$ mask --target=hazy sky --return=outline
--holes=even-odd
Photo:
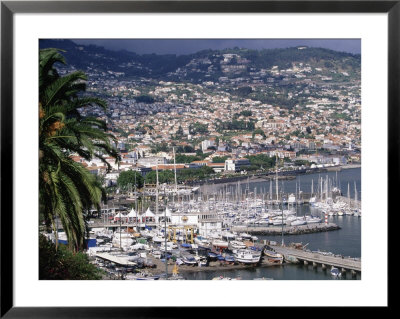
[[[361,53],[361,39],[142,39],[138,40],[126,39],[71,39],[78,44],[93,44],[113,50],[119,50],[123,49],[140,54],[148,53],[167,54],[184,54],[193,53],[205,49],[221,49],[237,47],[252,49],[258,49],[283,48],[303,45],[313,47],[320,47],[329,49],[357,54]]]

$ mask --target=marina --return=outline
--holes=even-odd
[[[360,234],[361,206],[355,188],[352,201],[349,183],[342,183],[347,193],[335,187],[348,174],[356,174],[358,169],[352,169],[322,177],[318,174],[301,176],[293,180],[282,180],[280,184],[269,181],[263,185],[257,182],[226,184],[215,190],[215,185],[204,185],[195,192],[154,202],[149,200],[147,206],[115,207],[105,207],[101,216],[91,219],[89,223],[91,237],[97,244],[87,249],[91,262],[105,272],[104,279],[131,280],[198,280],[227,279],[289,279],[292,273],[297,272],[297,279],[316,279],[320,280],[339,279],[356,280],[361,278]],[[307,177],[315,191],[310,192],[315,202],[301,201],[299,186],[307,185]],[[352,246],[346,244],[347,237],[351,238]],[[308,272],[310,267],[315,272]]]

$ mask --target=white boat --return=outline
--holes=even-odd
[[[306,220],[298,219],[293,221],[289,224],[292,226],[298,226],[307,224],[307,221]]]
[[[121,249],[126,249],[131,246],[134,242],[134,240],[131,235],[131,234],[126,232],[122,232],[116,231],[113,235],[112,243],[114,247],[123,248]]]
[[[176,248],[178,247],[175,243],[171,242],[168,242],[167,240],[167,244],[165,247],[165,242],[162,242],[160,248],[160,250],[164,252],[165,251],[171,251]]]
[[[152,238],[152,241],[156,243],[161,243],[165,241],[165,238],[162,236],[158,235],[154,235]]]
[[[249,249],[238,249],[234,255],[236,261],[247,264],[258,264],[261,258],[261,253],[262,252]]]
[[[277,219],[272,220],[272,224],[275,226],[283,225],[286,224],[286,220],[284,219],[282,220],[281,218],[277,218]]]
[[[221,234],[222,237],[227,239],[230,240],[235,238],[237,236],[233,233],[228,231],[223,231]]]
[[[307,215],[306,220],[307,224],[315,223],[319,223],[321,222],[321,218],[318,217],[308,216]]]
[[[266,248],[263,251],[264,254],[269,262],[278,264],[282,264],[284,259],[283,255],[276,252],[270,249]]]
[[[194,238],[194,242],[199,245],[209,245],[211,244],[210,240],[209,240],[206,238],[201,236],[197,236]]]
[[[145,273],[139,273],[137,274],[126,274],[125,277],[126,280],[159,280],[160,278],[160,276],[153,275]]]
[[[230,246],[234,249],[242,249],[246,248],[246,244],[241,241],[234,240],[229,242]]]
[[[226,241],[218,239],[214,239],[212,242],[212,245],[217,247],[224,248],[228,248],[229,243]]]
[[[250,234],[246,233],[243,232],[242,234],[241,232],[239,236],[244,239],[248,239],[248,240],[252,239],[252,236]]]
[[[340,277],[341,275],[341,273],[338,268],[332,266],[331,271],[331,275],[335,277]]]
[[[182,253],[181,258],[184,263],[188,265],[192,265],[193,266],[198,264],[198,262],[195,257],[190,254]]]

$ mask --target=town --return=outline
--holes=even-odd
[[[340,61],[302,62],[285,63],[285,67],[273,65],[269,68],[258,67],[248,59],[248,51],[232,50],[237,53],[212,52],[192,58],[184,65],[162,75],[152,77],[148,66],[137,62],[119,63],[116,71],[105,71],[91,62],[84,71],[89,79],[87,91],[106,100],[109,104],[106,112],[98,108],[85,108],[82,115],[94,115],[106,121],[109,130],[116,138],[115,144],[121,153],[120,163],[112,163],[112,172],[98,159],[87,161],[76,155],[73,159],[84,164],[92,173],[103,177],[108,186],[115,185],[120,172],[128,170],[138,171],[143,177],[158,166],[158,171],[210,168],[204,172],[208,178],[229,176],[267,171],[275,168],[275,162],[260,160],[267,158],[278,158],[283,170],[298,167],[317,167],[345,165],[349,163],[360,163],[361,131],[360,64],[352,55],[335,57]],[[143,76],[132,77],[121,70],[125,69],[142,70]],[[289,49],[296,58],[296,51],[303,53],[313,48],[298,47]],[[67,73],[76,68],[73,64],[61,69],[60,74]],[[75,45],[77,51],[84,54],[87,47]],[[176,165],[172,165],[175,151]],[[107,53],[96,53],[100,58]]]
[[[360,193],[361,135],[360,55],[304,46],[259,51],[240,48],[220,50],[206,50],[187,55],[140,55],[126,51],[112,51],[93,45],[81,45],[69,40],[41,40],[41,48],[59,48],[65,51],[65,59],[54,49],[42,50],[43,62],[59,59],[56,68],[42,78],[54,75],[68,79],[71,73],[79,80],[71,88],[71,92],[82,90],[91,98],[79,95],[63,117],[53,113],[54,123],[41,126],[43,139],[42,153],[42,198],[54,196],[48,179],[60,173],[58,158],[52,163],[52,148],[57,147],[71,167],[64,168],[67,175],[80,171],[81,177],[73,176],[79,188],[82,182],[95,187],[83,195],[94,198],[76,203],[73,218],[64,215],[61,193],[57,189],[56,215],[50,204],[44,202],[39,225],[43,246],[55,243],[55,255],[59,244],[84,251],[101,275],[94,273],[93,277],[104,279],[156,280],[161,279],[201,279],[204,270],[238,272],[249,267],[266,267],[287,264],[311,263],[325,271],[330,265],[332,277],[338,278],[350,271],[349,279],[359,279],[361,269],[358,246],[350,247],[355,256],[316,250],[317,239],[309,246],[301,242],[285,242],[284,235],[308,239],[310,234],[316,238],[321,233],[350,232],[356,237],[359,230],[361,211]],[[39,119],[44,123],[51,120],[48,97],[55,96],[41,92]],[[355,231],[343,223],[343,216],[355,220]],[[63,177],[66,183],[65,193],[71,191],[67,177]],[[71,192],[73,200],[77,200],[77,192]],[[85,126],[76,126],[82,118]],[[178,275],[178,266],[185,276]],[[58,187],[58,179],[51,184]],[[60,138],[54,145],[53,138]]]

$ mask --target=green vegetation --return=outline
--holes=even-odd
[[[220,132],[224,130],[237,130],[250,131],[254,130],[255,126],[255,125],[254,121],[245,121],[233,119],[231,122],[223,122],[219,120],[217,120],[217,131]]]
[[[190,145],[187,145],[183,146],[178,146],[175,150],[176,153],[195,153],[195,149],[191,146]]]
[[[177,177],[178,181],[186,181],[201,180],[209,178],[216,173],[214,171],[211,167],[205,166],[200,167],[202,168],[196,169],[187,169],[179,170],[177,173]]]
[[[167,183],[167,184],[175,182],[174,181],[174,172],[169,170],[165,170],[163,171],[159,171],[158,174],[158,179],[160,184]],[[156,171],[153,171],[146,174],[145,179],[146,184],[156,184],[157,180]]]
[[[189,133],[194,135],[197,134],[207,134],[208,132],[208,125],[206,124],[202,124],[197,122],[193,124],[190,124],[189,129]]]
[[[193,155],[176,154],[175,158],[175,162],[178,163],[183,163],[185,164],[190,163],[194,161],[199,161],[203,159],[201,156]],[[173,163],[173,160],[171,160],[170,163]]]
[[[137,189],[143,188],[144,180],[142,176],[139,172],[131,170],[127,170],[129,171],[124,171],[120,173],[118,178],[117,180],[117,184],[120,189],[126,191],[132,189],[130,190],[134,190],[135,184]]]
[[[95,266],[89,263],[88,257],[85,253],[79,252],[73,252],[63,245],[60,245],[57,249],[55,244],[48,240],[45,236],[40,234],[39,237],[39,280],[97,280],[101,279],[104,272]]]
[[[107,105],[103,100],[93,97],[88,97],[83,94],[86,88],[86,76],[81,70],[61,77],[54,66],[55,62],[65,64],[65,60],[58,49],[46,49],[39,52],[39,209],[48,230],[52,228],[56,235],[55,217],[59,216],[68,240],[69,248],[76,250],[83,249],[86,230],[83,211],[89,209],[93,206],[100,210],[100,202],[106,199],[105,191],[93,175],[79,163],[73,161],[69,154],[75,153],[87,160],[97,157],[111,169],[111,165],[105,160],[104,155],[109,155],[119,160],[119,155],[112,145],[115,140],[113,136],[106,133],[106,123],[94,117],[84,117],[79,113],[80,109],[92,106],[98,106],[105,110]]]
[[[332,119],[342,119],[346,121],[351,121],[352,118],[347,114],[343,113],[340,113],[334,112],[331,116]]]
[[[150,152],[154,154],[161,152],[168,152],[172,149],[171,148],[166,142],[164,142],[160,144],[154,144],[151,146],[151,150]]]
[[[233,93],[240,97],[246,97],[253,91],[251,87],[250,87],[244,86],[246,87],[240,87]]]
[[[259,169],[263,168],[264,169],[268,169],[274,167],[275,165],[276,158],[274,157],[270,157],[264,154],[261,154],[257,155],[250,155],[245,157],[248,158],[251,164],[251,166],[257,167]]]
[[[225,161],[230,157],[226,156],[221,156],[223,157],[215,156],[217,157],[213,157],[212,162],[215,163],[225,163]]]
[[[266,138],[266,136],[263,130],[259,128],[257,129],[255,129],[252,134],[252,138],[254,139],[255,135],[258,134],[259,134],[265,138]]]
[[[135,98],[136,102],[141,103],[151,104],[155,102],[155,99],[152,97],[148,95],[141,95],[136,97]]]

